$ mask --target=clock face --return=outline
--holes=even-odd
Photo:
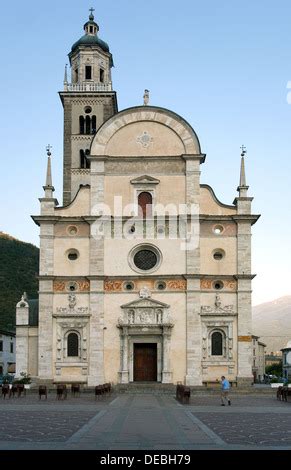
[[[286,355],[286,361],[290,366],[291,364],[291,351],[289,351]]]

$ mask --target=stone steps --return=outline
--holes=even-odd
[[[151,382],[152,383],[140,383],[118,384],[113,384],[113,390],[114,394],[131,394],[138,395],[143,394],[176,396],[176,385],[170,384],[155,383]],[[276,394],[276,390],[266,387],[259,388],[250,386],[252,387],[232,387],[230,393],[233,395],[265,395]],[[207,386],[209,387],[203,386],[190,386],[191,396],[220,395],[221,391],[219,386]],[[81,384],[81,393],[93,394],[96,387],[89,387],[86,385]],[[46,385],[49,392],[55,392],[56,388],[56,384],[52,384],[52,381],[45,383],[41,380],[41,385]],[[29,391],[37,393],[39,383],[33,383]],[[67,384],[68,391],[70,391],[70,385]]]

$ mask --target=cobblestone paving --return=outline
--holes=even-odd
[[[234,407],[243,406],[254,407],[263,409],[264,406],[269,406],[274,407],[274,411],[280,408],[288,410],[289,409],[291,413],[291,401],[287,403],[285,402],[278,401],[275,394],[273,395],[240,395],[230,394],[232,405],[230,411]],[[219,393],[210,395],[201,396],[203,395],[192,395],[190,402],[190,406],[221,406],[221,400],[220,395]]]
[[[239,413],[234,412],[225,414],[223,413],[205,413],[193,412],[194,415],[228,444],[232,444],[266,446],[291,446],[291,417],[290,413],[284,413],[269,414],[265,413],[255,414],[249,412]]]
[[[0,449],[37,449],[42,448],[75,449],[189,449],[215,448],[224,449],[242,448],[291,448],[291,403],[278,402],[275,395],[243,395],[232,393],[232,406],[220,407],[220,394],[196,395],[192,396],[190,405],[182,405],[176,401],[174,397],[146,394],[109,396],[101,400],[96,400],[93,394],[81,393],[80,397],[73,397],[69,394],[67,400],[56,400],[55,393],[50,393],[47,400],[39,400],[37,394],[31,392],[25,397],[6,399],[0,399]]]
[[[96,413],[96,411],[87,412],[81,411],[52,411],[23,411],[19,410],[15,411],[5,411],[1,410],[0,415],[0,441],[7,441],[48,442],[64,442],[72,435],[88,422]]]

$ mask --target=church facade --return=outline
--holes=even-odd
[[[245,175],[243,149],[238,194],[232,205],[220,203],[211,186],[200,184],[200,173],[206,157],[202,152],[198,138],[191,125],[173,111],[149,105],[149,92],[145,90],[143,105],[118,111],[116,92],[112,88],[111,70],[113,61],[108,45],[98,37],[99,28],[91,11],[89,21],[84,25],[85,35],[74,44],[70,53],[71,81],[65,72],[64,89],[60,94],[64,112],[64,127],[63,206],[54,198],[49,147],[47,173],[43,196],[40,200],[40,214],[32,218],[40,228],[39,299],[31,301],[24,295],[17,306],[16,373],[27,372],[42,382],[82,383],[92,386],[107,382],[120,383],[141,382],[182,383],[194,385],[215,381],[224,375],[239,385],[252,383],[252,324],[251,301],[251,226],[259,219],[252,212]]]

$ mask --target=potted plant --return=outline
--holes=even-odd
[[[20,374],[20,378],[17,379],[13,382],[16,384],[24,384],[24,388],[29,390],[31,382],[31,378],[30,375],[24,372],[21,372]]]

